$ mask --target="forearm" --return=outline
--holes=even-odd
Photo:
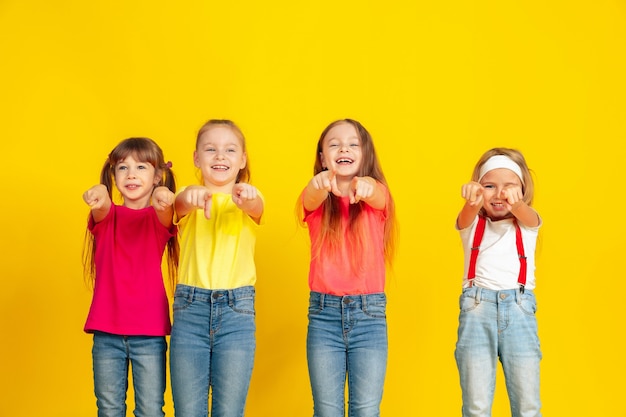
[[[460,212],[457,218],[457,228],[460,230],[464,229],[470,226],[481,209],[481,205],[472,205],[468,202],[466,202]]]
[[[524,202],[520,201],[511,207],[511,212],[519,222],[523,225],[527,227],[537,227],[540,221],[538,213],[531,207]]]
[[[327,190],[319,189],[315,188],[310,182],[303,192],[303,206],[305,210],[309,211],[313,211],[317,209],[327,198],[329,193]]]

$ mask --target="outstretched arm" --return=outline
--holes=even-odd
[[[350,203],[353,204],[363,201],[375,209],[382,210],[386,207],[387,191],[385,186],[371,177],[365,176],[367,177],[354,177],[351,182],[350,187]]]
[[[521,224],[527,227],[538,227],[540,220],[538,213],[531,207],[523,201],[523,195],[520,187],[510,187],[512,188],[507,188],[502,191],[503,197],[506,201],[508,206],[507,207],[509,210]]]
[[[109,212],[112,206],[112,202],[109,196],[106,186],[102,184],[98,184],[87,190],[83,195],[83,199],[91,209],[91,213],[94,220],[97,223],[103,220]]]
[[[338,188],[336,178],[336,171],[322,171],[312,178],[303,191],[303,205],[305,210],[310,211],[316,210],[326,199],[331,192],[336,195],[340,196],[341,194]]]
[[[470,182],[462,186],[462,196],[465,200],[465,203],[460,212],[457,218],[457,228],[460,230],[464,229],[471,225],[477,215],[482,207],[483,203],[483,192],[484,190],[481,184],[477,182]]]
[[[175,197],[174,208],[179,219],[183,217],[193,210],[199,208],[204,210],[205,217],[209,220],[211,208],[212,193],[206,186],[194,185],[186,188]]]
[[[252,185],[245,183],[237,183],[233,186],[232,197],[234,203],[257,223],[259,223],[264,210],[264,204],[262,199],[259,195],[258,190]]]
[[[175,194],[165,186],[159,186],[154,189],[152,196],[152,205],[154,208],[161,224],[168,228],[172,225],[173,221]]]

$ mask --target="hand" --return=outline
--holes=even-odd
[[[462,186],[462,196],[466,201],[469,205],[473,207],[482,205],[483,201],[483,195],[484,189],[480,183],[476,182],[470,182]]]
[[[88,206],[93,210],[96,210],[102,208],[104,204],[108,202],[109,198],[108,193],[106,186],[102,184],[99,184],[94,186],[88,190],[83,194],[83,199]]]
[[[196,208],[204,209],[204,214],[206,219],[210,219],[211,206],[212,198],[212,194],[210,190],[204,186],[197,185],[195,186],[190,186],[185,189],[183,193],[183,202],[189,206]]]
[[[166,187],[164,186],[160,186],[155,188],[152,195],[152,204],[156,211],[164,211],[172,206],[175,200],[175,194]]]
[[[312,178],[311,183],[314,189],[319,190],[324,190],[337,196],[341,196],[341,193],[338,188],[336,178],[336,170],[327,170],[319,173]]]
[[[350,186],[350,191],[349,195],[350,199],[350,204],[354,204],[359,202],[359,201],[367,199],[373,196],[376,188],[376,180],[370,177],[357,177],[355,176],[352,180]]]
[[[523,202],[523,194],[522,190],[520,186],[511,186],[503,189],[501,193],[500,198],[506,201],[507,205],[507,209],[510,211],[518,206]]]
[[[240,208],[245,202],[255,200],[258,196],[258,192],[255,186],[245,183],[236,183],[233,187],[232,194],[232,198],[234,203]]]

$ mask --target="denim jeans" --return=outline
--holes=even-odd
[[[522,294],[519,289],[496,291],[474,287],[463,289],[460,299],[460,309],[458,335],[455,356],[459,372],[463,399],[462,413],[463,417],[490,417],[495,387],[497,359],[502,363],[512,417],[540,417],[540,362],[542,357],[538,335],[535,313],[536,309],[536,300],[532,291],[527,290]]]
[[[348,381],[348,416],[353,417],[372,417],[379,416],[386,370],[388,346],[386,315],[386,297],[384,293],[349,296],[335,296],[311,291],[308,312],[307,356],[310,380],[314,403],[314,417],[345,417],[344,397],[346,376]]]
[[[172,392],[176,417],[207,417],[209,413],[208,396],[211,388],[211,417],[243,417],[254,360],[256,343],[255,336],[255,289],[251,285],[231,290],[210,290],[179,284],[176,288],[173,306],[174,318],[170,342],[171,346],[170,359]]]
[[[164,336],[123,336],[100,332],[96,332],[93,336],[93,346],[92,350],[95,394],[97,398],[98,417],[126,417],[126,397],[128,385],[128,370],[131,365],[135,398],[135,405],[134,416],[139,417],[150,417],[163,416],[164,396],[166,385],[166,358],[167,344]]]

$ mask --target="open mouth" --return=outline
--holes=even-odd
[[[337,160],[336,159],[336,164],[341,165],[349,165],[353,163],[354,161],[353,159],[347,158],[341,158]]]
[[[226,171],[230,168],[229,167],[224,165],[214,165],[210,167],[214,170]]]

